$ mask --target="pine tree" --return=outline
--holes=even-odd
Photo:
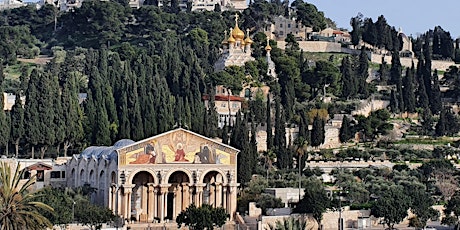
[[[352,137],[352,133],[350,121],[348,120],[347,116],[343,116],[342,123],[342,125],[339,131],[339,140],[343,143],[348,142]]]
[[[19,154],[19,145],[20,141],[24,138],[25,132],[24,125],[25,127],[24,120],[24,110],[21,98],[21,95],[19,91],[16,94],[15,102],[10,113],[11,119],[11,124],[10,139],[13,144],[14,142],[15,148],[15,157],[18,158]]]

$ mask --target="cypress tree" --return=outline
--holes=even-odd
[[[444,136],[446,133],[446,128],[447,124],[446,117],[446,109],[443,109],[440,114],[440,116],[438,121],[435,127],[435,132],[437,136]]]
[[[61,100],[62,110],[67,112],[63,112],[63,121],[65,129],[64,128],[65,133],[63,147],[64,153],[64,157],[67,157],[68,148],[76,144],[82,139],[84,134],[82,121],[83,119],[83,115],[79,104],[78,97],[78,89],[76,85],[76,77],[75,73],[70,73],[64,85],[61,96]]]
[[[427,93],[426,94],[426,89],[424,80],[423,75],[423,68],[424,62],[423,58],[419,58],[419,61],[417,67],[417,75],[416,73],[418,85],[417,89],[418,99],[418,106],[426,110],[427,109],[429,109],[429,101]]]
[[[358,70],[357,68],[358,80],[358,93],[362,95],[366,98],[367,98],[369,94],[368,89],[367,83],[366,81],[369,75],[368,68],[369,70],[368,57],[366,53],[363,45],[359,57]]]
[[[271,122],[271,104],[270,95],[269,93],[267,97],[266,116],[266,120],[267,128],[266,126],[267,138],[267,149],[269,150],[273,148],[273,142],[272,131],[273,133]]]
[[[343,143],[347,142],[352,138],[352,134],[350,122],[347,117],[348,116],[343,116],[342,123],[341,127],[339,131],[339,140]]]
[[[415,112],[416,102],[413,83],[414,81],[414,67],[413,64],[411,69],[407,68],[406,71],[406,75],[403,80],[403,88],[404,86],[403,95],[404,103],[405,107],[405,111],[412,113],[414,113]]]
[[[423,50],[424,64],[422,70],[422,74],[424,82],[425,87],[425,91],[429,99],[430,97],[431,99],[432,79],[431,69],[432,63],[432,55],[430,43],[430,39],[428,34],[426,34],[425,37],[425,43],[423,46]]]
[[[391,83],[396,85],[396,96],[398,103],[398,111],[400,112],[404,112],[404,102],[402,88],[402,66],[400,62],[399,53],[398,51],[393,51],[392,54],[392,63],[390,71],[390,77]]]
[[[130,95],[128,98],[128,114],[130,121],[130,135],[133,140],[140,140],[145,137],[144,136],[142,120],[141,112],[140,108],[138,91],[137,78],[133,73],[131,73],[130,78],[131,83],[129,85],[128,94]]]
[[[357,91],[355,83],[353,79],[354,78],[350,60],[349,57],[344,57],[342,60],[341,70],[342,78],[341,76],[342,84],[342,98],[344,99],[348,99],[355,96]]]
[[[109,117],[107,114],[106,104],[103,96],[104,94],[102,88],[103,88],[102,83],[97,67],[94,66],[89,77],[88,90],[88,96],[85,108],[85,112],[87,121],[87,128],[90,128],[85,132],[92,134],[89,140],[91,144],[96,145],[111,145],[111,138]]]
[[[25,132],[24,125],[25,127],[24,120],[24,109],[22,103],[20,91],[19,90],[16,94],[15,103],[12,108],[10,113],[11,119],[11,125],[10,138],[11,142],[13,142],[15,146],[15,157],[18,158],[19,154],[19,145],[20,141],[24,138]]]
[[[311,136],[311,144],[313,147],[317,147],[324,143],[325,137],[324,121],[320,117],[319,115],[316,115],[314,119],[313,124]]]
[[[441,111],[442,107],[441,96],[439,81],[437,70],[435,70],[433,74],[433,83],[431,91],[431,96],[429,102],[430,100],[430,106],[432,114],[437,114]]]
[[[386,61],[385,60],[383,56],[382,59],[382,65],[381,63],[378,72],[380,75],[380,82],[385,85],[387,82],[388,84],[389,76],[389,68]]]
[[[3,84],[5,77],[3,71],[3,66],[1,58],[0,60],[0,94],[1,92],[0,99],[0,104],[1,108],[0,115],[0,146],[5,146],[6,148],[6,155],[8,155],[8,143],[10,130],[8,120],[3,108],[4,108]]]

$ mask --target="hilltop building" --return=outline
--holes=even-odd
[[[4,1],[0,1],[0,10],[12,9],[17,8],[24,6],[26,6],[26,4],[21,1],[17,0],[2,0]]]

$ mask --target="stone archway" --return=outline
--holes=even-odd
[[[155,209],[153,202],[154,197],[152,191],[149,187],[150,184],[154,183],[154,178],[152,174],[148,172],[144,171],[139,171],[133,176],[132,183],[133,186],[131,196],[131,203],[130,205],[131,209],[129,214],[131,219],[138,221],[146,221],[154,215]]]
[[[209,171],[204,175],[203,180],[204,185],[203,190],[203,204],[208,204],[213,206],[214,207],[222,207],[226,208],[227,191],[224,186],[224,177],[220,172],[216,171]]]
[[[168,192],[166,206],[166,219],[175,219],[180,212],[184,210],[189,206],[191,202],[190,189],[190,183],[191,179],[189,177],[185,172],[181,171],[175,171],[168,177],[168,183],[172,185],[168,188]]]

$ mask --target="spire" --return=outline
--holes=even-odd
[[[249,31],[251,30],[247,29],[246,28],[247,36],[245,40],[244,39],[245,44],[250,46],[253,42],[250,37],[249,35]]]
[[[267,56],[271,55],[270,54],[271,49],[272,49],[270,45],[269,44],[269,39],[267,36],[267,44],[265,48],[265,49],[267,52]]]

